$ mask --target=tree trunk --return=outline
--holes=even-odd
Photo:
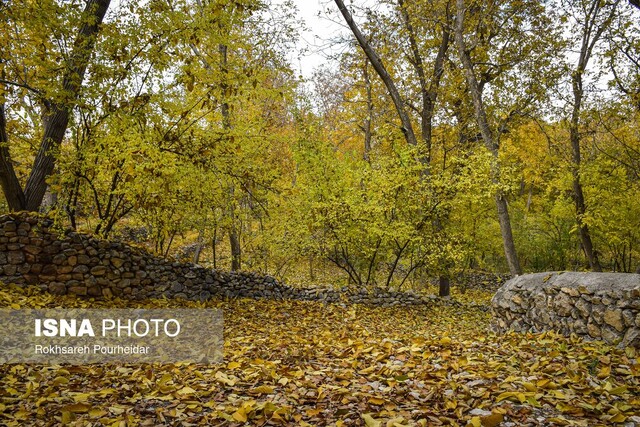
[[[199,264],[201,254],[204,248],[203,234],[204,234],[202,230],[200,230],[198,236],[194,253],[193,258],[193,263],[195,264]]]
[[[364,126],[364,150],[363,159],[368,162],[370,162],[371,141],[372,135],[372,122],[373,110],[372,87],[371,82],[369,77],[368,66],[368,62],[365,61],[363,68],[363,76],[365,83],[366,93],[367,116],[364,121],[363,128]]]
[[[499,152],[499,145],[489,125],[483,103],[481,90],[473,69],[473,65],[464,38],[464,17],[465,11],[464,0],[456,0],[457,12],[455,38],[474,108],[477,123],[483,140],[488,150],[492,153],[491,177],[493,184],[499,184],[500,178],[500,168],[498,156]],[[506,260],[512,277],[522,273],[514,243],[507,201],[501,191],[497,189],[495,199]]]
[[[11,210],[22,210],[37,211],[41,206],[47,187],[46,179],[51,175],[55,166],[55,155],[61,144],[68,125],[71,110],[75,106],[89,61],[94,48],[96,36],[109,6],[111,0],[88,0],[82,15],[82,24],[73,45],[72,51],[68,60],[65,64],[62,85],[64,93],[68,94],[68,99],[64,103],[44,101],[48,111],[44,115],[44,131],[40,146],[25,186],[24,192],[18,191],[19,183],[12,167],[7,144],[6,126],[2,123],[3,132],[0,151],[0,181]],[[3,123],[5,119],[3,105],[2,114]]]
[[[417,146],[417,140],[403,101],[392,79],[377,53],[366,39],[354,21],[350,13],[342,0],[334,0],[338,8],[357,40],[376,72],[382,80],[393,102],[401,122],[403,134],[408,143],[413,146]]]
[[[239,234],[235,226],[231,228],[229,233],[231,252],[231,271],[237,271],[241,269],[241,248]]]
[[[615,14],[615,10],[618,2],[614,2],[604,20],[598,24],[598,20],[603,9],[606,5],[597,0],[593,0],[585,11],[579,58],[577,66],[572,75],[572,82],[573,104],[569,128],[570,132],[570,142],[572,150],[572,160],[573,194],[576,212],[576,219],[582,248],[592,271],[602,271],[591,237],[588,225],[583,221],[587,211],[587,207],[580,177],[580,172],[582,160],[581,155],[580,116],[584,95],[583,76],[586,70],[596,43],[599,41],[604,31],[610,24]]]
[[[212,256],[213,270],[217,269],[217,232],[218,228],[215,224],[214,228],[212,240]]]
[[[440,276],[439,279],[439,296],[442,297],[448,297],[450,294],[450,281],[448,277],[444,276]]]
[[[512,233],[512,229],[508,209],[508,203],[500,191],[495,196],[499,222],[506,259],[510,272],[513,276],[521,274],[521,268],[519,263]]]
[[[23,190],[16,176],[10,156],[8,136],[6,130],[6,124],[5,107],[4,103],[0,103],[0,183],[10,211],[16,211],[23,210],[25,202]]]
[[[236,222],[236,218],[234,206],[235,188],[233,184],[229,185],[229,212],[231,224],[229,231],[229,237],[231,253],[231,271],[237,271],[241,269],[241,246],[238,228]],[[223,120],[223,128],[228,136],[232,128],[229,103],[226,98],[226,94],[229,88],[227,80],[228,68],[227,70],[228,56],[228,47],[223,43],[219,44],[220,62],[220,66],[222,77],[221,89],[222,93],[221,113]],[[230,142],[229,138],[226,142]]]

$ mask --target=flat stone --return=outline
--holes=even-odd
[[[129,279],[122,279],[117,283],[117,287],[123,289],[131,286],[131,280]]]
[[[24,247],[24,251],[30,254],[36,255],[42,252],[42,247],[33,245],[27,245]]]
[[[560,291],[569,295],[569,296],[576,297],[580,295],[580,290],[576,288],[570,287],[563,287],[559,290],[562,290]]]
[[[58,267],[57,268],[57,273],[60,274],[64,274],[71,273],[73,270],[73,266],[67,265],[62,265]]]
[[[92,268],[91,267],[90,273],[95,276],[102,276],[106,274],[107,270],[108,269],[104,266],[100,265]]]
[[[75,273],[80,273],[82,274],[87,273],[91,270],[90,269],[88,266],[84,265],[78,265],[74,267],[72,271]]]
[[[53,282],[48,285],[48,289],[50,293],[57,295],[63,295],[67,293],[67,289],[65,284],[61,283]]]
[[[120,268],[125,262],[123,259],[119,258],[111,258],[110,261],[112,265],[116,268]]]
[[[603,322],[615,328],[618,332],[622,332],[624,329],[624,323],[622,315],[622,310],[618,309],[610,310],[612,309],[607,309],[604,313],[603,318]]]

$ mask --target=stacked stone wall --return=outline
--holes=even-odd
[[[520,276],[510,280],[497,291],[492,300],[493,326],[496,331],[502,332],[510,329],[521,332],[554,330],[566,335],[575,334],[612,343],[620,342],[624,345],[640,347],[640,274],[604,273],[553,272],[555,273],[539,273]]]
[[[312,300],[332,303],[347,302],[383,306],[424,304],[434,299],[409,292],[395,292],[382,289],[350,291],[346,289],[320,288],[297,288],[278,282],[275,278],[246,272],[227,272],[205,268],[194,264],[173,262],[120,242],[111,242],[68,230],[64,231],[55,230],[50,219],[27,213],[0,215],[0,282],[24,285],[36,285],[54,294],[74,294],[81,297],[106,297],[115,296],[133,299],[142,299],[163,297],[205,300],[213,297]]]

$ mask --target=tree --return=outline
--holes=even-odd
[[[598,257],[593,244],[586,216],[588,211],[581,180],[581,167],[582,161],[580,120],[585,94],[585,75],[597,45],[601,40],[605,31],[609,28],[617,12],[619,1],[605,2],[594,0],[580,0],[565,3],[570,15],[573,19],[573,32],[577,26],[578,30],[575,34],[578,45],[579,58],[571,73],[571,85],[573,98],[569,122],[570,140],[572,155],[573,194],[575,205],[578,230],[583,250],[592,270],[597,271],[602,270]]]
[[[32,87],[29,77],[21,74],[20,64],[15,62],[16,58],[2,56],[2,93],[8,93],[8,85],[25,89],[31,92],[42,106],[42,121],[43,131],[38,151],[33,162],[29,176],[23,189],[14,169],[9,148],[9,137],[6,130],[7,125],[4,99],[0,104],[0,184],[11,210],[26,210],[35,211],[39,209],[47,188],[47,179],[53,172],[56,161],[55,156],[63,140],[71,115],[71,111],[78,101],[84,78],[102,22],[109,6],[111,0],[88,0],[78,20],[78,29],[71,50],[68,54],[60,53],[64,59],[60,65],[63,71],[59,90],[55,97],[47,96],[54,93],[47,87]],[[23,4],[6,6],[3,2],[2,8],[7,8],[11,20],[13,8],[24,6]],[[38,36],[46,41],[52,34],[42,34]],[[12,52],[19,58],[20,52]],[[51,82],[42,82],[46,85]]]
[[[464,39],[464,21],[465,9],[463,0],[457,0],[457,23],[455,37],[470,93],[473,102],[477,123],[484,142],[488,150],[492,153],[494,160],[492,167],[492,180],[494,184],[499,185],[499,179],[500,175],[498,159],[499,149],[499,143],[489,125],[482,96],[482,86],[476,76],[466,43]],[[521,274],[521,269],[514,242],[507,202],[503,193],[499,189],[495,195],[495,199],[506,258],[511,274],[515,276]]]
[[[533,113],[546,97],[546,89],[557,75],[553,63],[558,51],[557,35],[549,16],[550,12],[537,2],[484,1],[480,3],[457,0],[455,38],[459,56],[479,133],[486,148],[492,155],[491,180],[495,188],[495,199],[506,260],[512,275],[521,274],[521,269],[514,241],[508,204],[504,190],[501,186],[501,168],[499,156],[501,138],[517,120]]]
[[[398,116],[402,125],[402,130],[408,145],[417,148],[419,158],[422,164],[422,174],[427,180],[431,172],[432,129],[436,101],[441,78],[444,72],[445,55],[449,45],[449,16],[447,4],[441,26],[442,30],[441,40],[433,67],[433,72],[429,76],[431,80],[428,84],[424,60],[418,44],[418,36],[415,31],[411,16],[403,0],[399,0],[397,5],[410,46],[411,54],[411,63],[419,81],[421,102],[420,118],[421,140],[419,144],[412,125],[411,120],[406,108],[407,102],[399,92],[394,81],[378,54],[360,30],[342,1],[336,0],[338,8],[372,66],[384,84],[394,104]],[[443,273],[440,277],[440,296],[448,296],[450,292],[449,276]],[[444,228],[440,218],[434,217],[434,223],[438,232],[442,232]],[[368,75],[365,68],[364,76],[368,81]]]

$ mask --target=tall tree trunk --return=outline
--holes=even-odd
[[[573,196],[576,212],[576,219],[582,248],[592,271],[602,271],[597,255],[594,249],[588,225],[584,220],[587,209],[580,177],[581,154],[579,130],[579,100],[582,95],[578,95],[574,88],[574,107],[570,127],[570,140],[573,154],[572,158]]]
[[[237,220],[234,207],[235,187],[233,183],[231,183],[228,190],[229,194],[229,210],[231,226],[229,230],[229,238],[231,253],[231,270],[234,271],[240,270],[241,266],[241,245],[238,226],[236,225]],[[221,112],[223,120],[223,127],[227,136],[232,128],[229,104],[227,99],[228,83],[227,79],[228,71],[227,67],[228,61],[228,47],[224,44],[219,44],[220,61],[220,65],[222,76],[221,90],[222,94]]]
[[[37,211],[41,206],[47,187],[46,179],[52,174],[55,166],[55,155],[61,144],[69,122],[71,110],[75,106],[89,61],[93,51],[97,34],[109,6],[111,0],[88,0],[82,15],[82,24],[74,41],[72,50],[68,60],[65,64],[62,82],[62,88],[69,98],[63,102],[44,101],[47,109],[44,115],[44,131],[41,143],[23,192],[19,190],[19,183],[12,166],[7,143],[6,126],[2,125],[4,135],[0,135],[0,181],[11,210],[22,210]],[[5,118],[3,105],[2,114],[3,123]]]
[[[403,134],[408,143],[413,146],[417,146],[417,141],[409,116],[406,111],[404,103],[391,77],[379,56],[364,36],[353,19],[342,0],[334,0],[347,24],[375,70],[385,85],[394,105],[401,122]]]
[[[498,156],[499,152],[499,145],[497,140],[494,136],[488,122],[483,102],[481,90],[473,69],[473,65],[464,38],[464,21],[465,9],[464,0],[456,0],[457,12],[455,38],[474,108],[477,123],[485,145],[492,155],[491,179],[494,184],[499,184],[500,178],[500,168]],[[521,270],[514,242],[507,202],[501,190],[496,190],[495,199],[505,255],[510,272],[513,276],[521,274]]]
[[[583,78],[596,43],[600,40],[604,31],[613,19],[619,0],[609,5],[610,9],[603,20],[599,22],[603,9],[606,5],[597,0],[592,0],[584,10],[585,13],[581,38],[580,53],[577,65],[572,75],[572,82],[573,104],[569,128],[570,132],[570,142],[572,150],[572,160],[573,194],[576,212],[576,219],[582,248],[589,263],[590,267],[593,271],[602,271],[592,240],[588,224],[583,221],[587,211],[587,207],[580,177],[580,172],[582,160],[581,153],[580,120],[581,109],[584,97]]]

